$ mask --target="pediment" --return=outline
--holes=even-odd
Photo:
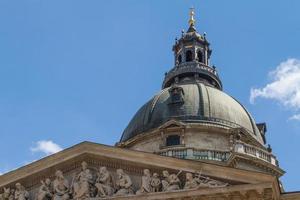
[[[158,128],[161,130],[163,129],[176,128],[185,128],[186,124],[182,122],[178,121],[174,119],[172,119],[166,122]]]
[[[81,171],[81,163],[86,162],[91,173],[96,176],[100,166],[105,166],[113,177],[117,177],[116,172],[117,169],[123,169],[125,173],[131,177],[134,190],[137,191],[141,186],[141,179],[144,169],[149,169],[151,174],[156,173],[160,175],[165,169],[171,174],[177,174],[183,187],[185,180],[186,173],[191,173],[195,176],[200,174],[204,179],[211,180],[219,187],[212,187],[211,189],[229,188],[248,185],[255,185],[265,183],[273,183],[274,179],[271,175],[242,170],[195,161],[178,159],[169,157],[165,157],[149,153],[140,152],[116,147],[107,146],[88,142],[84,142],[55,154],[8,173],[0,176],[0,188],[9,187],[13,188],[17,182],[21,183],[26,189],[32,193],[36,193],[41,184],[41,181],[47,178],[54,180],[56,171],[61,170],[70,183],[73,182],[73,177]],[[178,192],[187,192],[181,188]]]

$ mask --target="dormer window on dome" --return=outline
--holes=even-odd
[[[170,98],[171,102],[169,103],[174,104],[182,103],[184,102],[183,95],[184,97],[184,92],[182,88],[180,87],[175,86],[169,89]]]

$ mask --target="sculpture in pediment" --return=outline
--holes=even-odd
[[[162,191],[173,191],[178,190],[180,189],[180,185],[181,183],[178,177],[178,175],[182,172],[180,172],[177,174],[168,174],[170,173],[166,170],[164,170],[163,173],[163,177],[164,179],[162,181]]]
[[[152,179],[151,174],[149,169],[144,169],[143,172],[144,173],[141,179],[142,180],[141,183],[141,187],[136,193],[136,194],[140,194],[153,192],[153,189],[151,183]]]
[[[9,188],[4,187],[3,190],[5,191],[1,194],[0,195],[0,200],[14,200],[14,189],[12,189],[8,187]]]
[[[62,172],[63,171],[58,170],[55,174],[56,177],[54,181],[53,182],[53,191],[54,193],[53,200],[67,200],[71,197],[69,196],[70,188],[69,183],[67,179],[66,180]]]
[[[117,169],[116,173],[117,173],[116,187],[117,191],[115,194],[115,196],[121,196],[125,195],[134,194],[132,187],[132,181],[129,175],[126,174],[123,170],[124,169]]]
[[[77,200],[85,199],[90,197],[90,187],[93,183],[93,176],[91,172],[88,168],[88,166],[86,162],[82,162],[81,165],[81,172],[74,177],[72,182],[73,190],[73,199],[79,199]]]
[[[28,191],[26,191],[24,186],[19,183],[16,183],[15,187],[16,187],[14,195],[14,199],[17,200],[25,200],[29,199],[29,195]]]
[[[159,192],[161,187],[161,181],[159,177],[158,173],[153,173],[153,174],[151,181],[151,185],[154,193],[155,192]]]
[[[112,196],[114,192],[113,181],[111,174],[108,171],[106,167],[100,167],[97,177],[96,181],[95,186],[97,189],[97,197],[103,197]]]
[[[193,174],[188,172],[187,174],[186,172],[186,179],[184,187],[184,189],[193,189],[198,187],[199,185],[197,178],[194,177]]]
[[[41,187],[40,185],[39,190],[36,197],[36,200],[51,200],[53,196],[53,190],[52,186],[51,181],[48,177],[47,180],[46,178],[44,182],[42,179],[41,183]]]

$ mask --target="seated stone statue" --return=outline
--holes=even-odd
[[[170,191],[179,190],[180,188],[180,181],[178,177],[179,176],[175,174],[171,174],[171,176],[167,170],[164,170],[163,173],[164,180],[163,178],[162,183],[162,188],[163,186],[162,190],[165,191]]]
[[[97,179],[95,185],[98,191],[97,192],[97,197],[101,197],[112,196],[114,192],[113,184],[112,179],[112,178],[111,174],[108,172],[106,167],[100,167]]]
[[[16,183],[15,187],[16,187],[15,193],[14,194],[15,200],[27,200],[29,197],[29,193],[24,189],[26,188],[19,183]]]
[[[115,196],[121,196],[126,195],[133,194],[132,186],[132,182],[130,177],[122,170],[124,169],[117,169],[116,173],[117,173],[116,187],[117,191],[115,194]]]
[[[153,191],[151,183],[152,177],[151,179],[151,174],[149,170],[150,169],[144,169],[144,175],[142,176],[141,187],[136,193],[137,194],[149,193]]]
[[[55,174],[56,177],[54,181],[53,182],[53,191],[54,193],[53,200],[68,200],[70,198],[69,193],[69,183],[64,177],[62,171],[58,170]]]
[[[184,187],[184,189],[193,189],[197,188],[199,184],[198,183],[196,178],[194,178],[192,173],[186,173],[186,181]]]
[[[161,185],[161,181],[159,177],[158,173],[153,173],[153,175],[151,181],[151,185],[153,189],[153,192],[159,192],[160,190]]]
[[[36,200],[51,200],[53,196],[53,193],[51,185],[51,181],[48,177],[45,181],[41,181],[41,185],[42,184],[40,187],[36,197]]]
[[[90,186],[93,182],[93,177],[90,171],[86,162],[82,162],[81,164],[82,168],[80,173],[76,176],[74,177],[73,182],[73,198],[78,200],[85,199],[90,197]]]

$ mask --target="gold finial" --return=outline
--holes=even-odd
[[[190,14],[189,24],[190,26],[194,26],[195,25],[195,21],[194,17],[195,13],[194,12],[194,8],[192,8],[194,7],[190,8],[190,11],[189,16]]]

